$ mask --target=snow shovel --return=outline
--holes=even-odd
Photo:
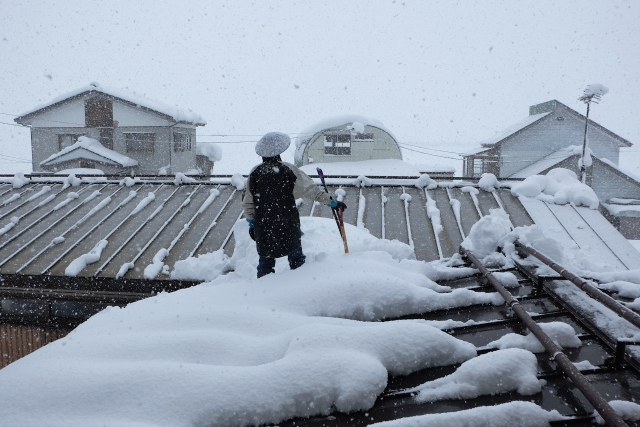
[[[341,236],[343,241],[345,253],[349,253],[346,235],[344,227],[343,216],[343,209],[331,208],[333,216],[335,220]],[[320,168],[316,168],[317,171],[326,192],[329,194],[328,189],[326,185],[323,172]]]

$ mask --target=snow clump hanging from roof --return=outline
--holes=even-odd
[[[478,184],[480,188],[487,192],[492,192],[496,189],[500,187],[500,185],[495,175],[490,173],[483,173],[480,180]]]
[[[434,180],[427,174],[422,174],[416,181],[415,186],[420,189],[422,189],[426,187],[427,190],[431,190],[436,188],[438,187],[438,183]]]
[[[511,231],[511,223],[508,215],[503,209],[490,209],[490,215],[485,216],[473,225],[468,235],[461,244],[462,247],[472,252],[477,258],[481,260],[497,250],[499,240]]]
[[[597,209],[599,204],[598,198],[593,190],[588,186],[582,183],[577,179],[577,175],[572,171],[564,168],[558,168],[550,171],[545,175],[534,175],[527,178],[522,182],[517,184],[512,187],[511,192],[514,196],[521,196],[538,199],[548,203],[559,204],[564,204],[571,203],[588,207],[591,209]]]

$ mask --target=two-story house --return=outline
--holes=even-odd
[[[108,174],[151,174],[185,172],[196,168],[196,127],[205,125],[206,121],[199,115],[188,110],[169,106],[134,94],[93,83],[54,99],[46,104],[38,106],[16,118],[15,122],[31,128],[32,163],[34,172],[54,171],[75,168],[97,168]]]
[[[573,170],[579,176],[579,161],[582,155],[586,117],[555,99],[547,102],[531,106],[528,117],[481,143],[479,147],[469,151],[464,157],[463,173],[469,177],[478,177],[485,173],[491,173],[504,180],[511,178],[523,179],[533,175],[544,174],[555,168],[563,168]],[[606,209],[602,211],[607,217],[627,238],[640,239],[640,178],[619,169],[620,148],[631,147],[632,143],[589,119],[588,126],[588,146],[592,161],[587,169],[586,182],[594,191]]]

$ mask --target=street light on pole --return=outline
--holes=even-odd
[[[582,155],[579,162],[579,165],[581,173],[581,181],[584,185],[586,182],[586,168],[591,165],[591,158],[590,153],[587,153],[587,135],[590,106],[592,102],[599,103],[602,96],[606,94],[609,90],[606,86],[596,83],[587,86],[579,100],[587,104],[584,137],[582,151]]]

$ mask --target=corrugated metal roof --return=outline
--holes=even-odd
[[[145,279],[144,270],[162,248],[169,251],[163,263],[171,270],[176,261],[222,249],[230,256],[235,246],[231,227],[242,217],[241,192],[229,184],[213,184],[207,181],[177,186],[170,182],[147,181],[128,187],[115,182],[81,183],[78,187],[64,188],[61,183],[31,183],[19,189],[13,189],[9,183],[0,186],[0,275],[63,276],[71,262],[88,253],[102,240],[108,241],[97,262],[89,264],[78,273],[78,277]],[[591,238],[605,242],[619,234],[598,212],[570,206],[548,206],[549,215],[539,208],[541,202],[534,200],[522,202],[505,188],[492,193],[480,191],[477,195],[467,192],[450,183],[441,183],[441,187],[433,190],[423,190],[407,184],[409,180],[386,180],[386,184],[359,188],[352,185],[340,185],[346,192],[344,200],[350,208],[345,211],[345,221],[356,226],[360,200],[364,201],[362,223],[375,237],[398,240],[413,246],[418,260],[431,261],[452,256],[475,222],[495,208],[503,207],[515,226],[526,226],[535,223],[550,230],[561,228],[563,215],[582,217],[584,222],[597,221],[600,228],[606,227],[607,233]],[[301,215],[331,218],[330,208],[305,199],[299,207]],[[443,229],[437,236],[426,210],[427,196],[434,200],[440,212]],[[137,207],[141,201],[150,197],[154,200],[138,211]],[[155,280],[169,280],[169,275],[160,273]],[[453,206],[458,203],[460,207],[458,219]],[[411,196],[411,201],[402,200],[403,193]],[[339,186],[330,184],[329,192],[335,191]],[[581,239],[570,234],[571,239],[577,242]],[[122,268],[130,262],[133,268]],[[41,191],[48,185],[51,191]]]

